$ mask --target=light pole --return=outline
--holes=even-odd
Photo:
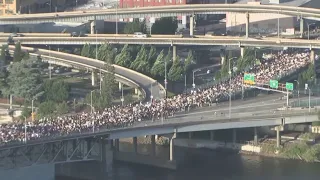
[[[232,77],[231,66],[231,60],[236,59],[236,57],[231,57],[233,58],[228,59],[229,67],[228,65],[229,80],[229,118],[231,118],[231,109],[232,101],[231,86]]]
[[[124,101],[123,88],[123,83],[121,83],[121,97],[122,107],[124,105]]]
[[[153,100],[153,82],[150,86],[151,92],[151,97],[150,95],[151,102],[152,104]]]
[[[280,38],[280,15],[278,11],[278,38]]]
[[[195,70],[193,72],[193,84],[192,85],[194,89],[195,87],[195,72],[197,72],[201,70],[199,69]]]
[[[100,78],[99,76],[100,82],[100,96],[102,92],[102,71],[103,70],[99,69],[99,74]]]
[[[32,122],[34,119],[34,115],[33,117],[34,111],[34,99],[32,99],[32,113],[31,114],[32,118]]]
[[[24,115],[23,118],[24,116],[24,131],[25,129],[24,134],[24,142],[27,143],[27,119]]]
[[[92,90],[91,93],[91,100],[90,104],[91,108],[91,113],[93,113],[93,94],[94,90]]]
[[[95,53],[95,57],[97,61],[98,59],[98,47],[97,36],[98,32],[96,29],[96,46],[95,50],[96,48]]]
[[[186,71],[184,75],[185,83],[184,81],[185,88],[184,89],[186,94],[187,84],[187,80]]]
[[[314,23],[309,23],[311,24],[307,24],[308,30],[308,41],[310,38],[310,26],[316,24]]]
[[[118,0],[116,3],[116,33],[118,36]]]
[[[300,92],[299,88],[300,90],[300,85],[298,80],[294,80],[296,83],[297,81],[297,86],[298,86],[297,90],[298,94],[298,98],[299,108],[300,106]]]

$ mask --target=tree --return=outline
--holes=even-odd
[[[193,54],[192,50],[189,50],[189,52],[184,64],[184,72],[187,73],[189,71],[192,64],[194,60],[193,55]]]
[[[56,108],[56,113],[60,115],[65,114],[69,112],[69,108],[68,104],[64,101],[64,102],[57,104],[56,103],[55,110]]]
[[[153,63],[154,65],[156,58],[157,60],[157,54],[156,49],[153,45],[150,49],[148,56],[148,69],[150,73],[152,66],[153,68]]]
[[[168,75],[168,79],[172,81],[180,81],[182,78],[182,74],[184,74],[184,69],[179,60],[177,60],[173,62],[172,66],[169,71]],[[177,58],[178,59],[179,59],[178,55]]]
[[[178,27],[178,24],[176,18],[168,17],[164,17],[159,19],[153,24],[152,29],[152,33],[155,34],[175,34],[176,31]]]
[[[145,47],[146,46],[142,46],[139,52],[136,57],[136,58],[132,63],[130,66],[130,68],[135,70],[138,71],[145,73],[148,73],[149,72],[148,65],[148,56],[147,51]]]
[[[129,51],[128,50],[128,45],[125,45],[122,49],[120,54],[118,54],[115,58],[115,64],[125,67],[129,67],[130,66],[132,57],[131,56]]]
[[[38,116],[41,117],[47,116],[54,115],[54,114],[56,110],[56,104],[54,102],[50,101],[46,101],[42,103],[39,106],[39,108],[37,112]]]
[[[114,57],[115,57],[115,53],[113,49],[112,45],[111,45],[107,43],[106,43],[102,45],[98,48],[98,55],[97,55],[99,60],[107,62],[109,62],[113,63]]]
[[[39,63],[38,61],[24,60],[24,59],[19,62],[16,62],[10,65],[9,70],[9,75],[7,79],[7,83],[8,87],[5,91],[6,96],[7,95],[12,95],[23,98],[27,101],[28,101],[32,100],[35,96],[39,96],[42,92],[42,80],[40,71],[38,67],[39,67],[37,63]]]
[[[7,65],[7,50],[8,46],[6,45],[2,45],[1,49],[0,60],[0,66],[4,66]]]
[[[87,43],[82,47],[81,54],[81,56],[87,57],[91,57],[90,56],[91,45]]]
[[[146,30],[145,21],[141,22],[140,23],[139,19],[134,19],[133,22],[130,22],[125,25],[124,29],[124,33],[127,34],[133,34],[135,32],[139,32],[146,33]]]
[[[43,88],[44,92],[44,96],[43,97],[45,101],[52,101],[56,103],[62,103],[62,102],[67,100],[69,96],[70,88],[68,84],[66,83],[61,79],[56,79],[58,80],[48,80],[44,82]]]
[[[238,71],[242,71],[251,66],[255,63],[256,59],[255,55],[255,51],[253,49],[249,48],[245,48],[243,57],[242,57],[238,60],[237,67]]]
[[[164,76],[164,50],[162,50],[158,55],[156,59],[154,64],[153,65],[151,69],[151,74],[155,76]]]
[[[18,42],[15,44],[15,48],[13,57],[13,61],[15,62],[19,62],[23,59],[24,55],[24,53],[22,51],[20,42]]]

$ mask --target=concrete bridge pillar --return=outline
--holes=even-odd
[[[133,149],[135,154],[139,153],[138,152],[138,146],[137,137],[133,137]]]
[[[194,15],[191,15],[189,20],[190,22],[190,36],[193,36],[194,34],[194,23],[195,19],[194,21]]]
[[[304,30],[304,20],[302,16],[300,18],[300,38],[303,38]]]
[[[236,129],[231,130],[234,131],[232,133],[233,137],[232,135],[232,140],[233,144],[237,144],[236,143],[237,138]]]
[[[118,82],[119,93],[120,91],[121,93],[123,86],[124,85],[120,82]]]
[[[95,86],[96,84],[96,74],[93,70],[92,72],[91,78],[92,82],[92,86]]]
[[[315,53],[313,49],[311,49],[310,53],[310,57],[311,63],[313,63],[314,65],[315,57]]]
[[[96,20],[92,20],[94,21],[91,21],[90,26],[90,34],[95,34],[96,24]]]
[[[138,95],[140,95],[140,92],[138,88],[133,89],[135,90],[135,94]]]
[[[257,145],[258,143],[258,136],[257,127],[254,127],[254,145]]]
[[[193,135],[193,132],[190,132],[188,133],[189,139],[192,139]]]
[[[222,66],[225,62],[226,57],[225,56],[221,56],[221,64]]]
[[[215,133],[212,129],[210,132],[210,140],[213,141],[214,139],[214,133]]]
[[[114,142],[115,151],[118,152],[119,152],[120,148],[119,147],[119,139],[115,139]]]
[[[176,46],[172,46],[173,52],[173,61],[176,61],[177,54],[177,50]]]
[[[249,38],[249,30],[250,20],[250,16],[248,12],[246,14],[246,38]]]
[[[108,143],[106,142],[109,140],[105,139],[101,139],[100,146],[100,150],[101,164],[102,162],[101,169],[102,174],[104,172],[110,173],[112,171],[113,157],[113,151],[111,149],[111,145]]]
[[[156,146],[155,135],[151,135],[151,154],[152,156],[156,156]]]
[[[240,48],[240,52],[242,59],[244,57],[245,49],[245,47],[241,46]]]
[[[276,133],[277,145],[276,143],[278,149],[279,147],[280,149],[281,143],[281,136],[280,131],[284,130],[283,129],[283,126],[277,126],[275,127]]]
[[[173,134],[172,138],[170,140],[170,155],[169,160],[172,161],[174,160],[174,142],[173,142],[176,137],[177,137],[177,133],[176,130]]]

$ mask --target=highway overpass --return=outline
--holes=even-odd
[[[84,11],[66,12],[53,13],[39,14],[25,14],[8,16],[4,16],[0,18],[0,24],[28,24],[33,23],[56,22],[83,22],[95,20],[99,20],[127,18],[157,17],[178,16],[191,16],[195,14],[223,14],[227,12],[259,13],[270,13],[291,15],[296,16],[320,18],[320,9],[307,8],[301,7],[284,6],[274,5],[264,5],[242,4],[199,4],[197,5],[166,6],[156,7],[130,8],[131,9],[117,9]]]
[[[159,83],[155,80],[147,76],[135,71],[116,65],[114,65],[116,77],[121,82],[127,85],[135,88],[139,88],[146,97],[146,100],[150,98],[152,92],[153,98],[162,98],[164,94],[164,87]],[[22,47],[22,50],[27,51],[32,55],[36,56],[40,55],[44,59],[52,61],[56,61],[64,63],[73,65],[77,67],[83,67],[99,72],[100,68],[102,72],[106,72],[104,69],[104,62],[102,61],[89,58],[71,54],[49,50],[41,49],[34,48]],[[9,50],[14,50],[15,46],[9,46]]]
[[[316,49],[320,49],[320,40],[293,39],[264,38],[252,38],[220,36],[207,37],[203,36],[199,36],[195,38],[184,38],[173,36],[175,37],[159,37],[141,38],[127,37],[119,36],[115,35],[111,37],[109,36],[99,36],[97,37],[34,37],[15,37],[13,41],[18,41],[22,44],[29,45],[82,45],[87,43],[94,44],[98,43],[99,44],[107,43],[114,44],[135,44],[158,45],[164,45],[173,46],[177,45],[184,46],[188,45],[189,46],[227,46],[250,47],[284,47],[301,48]],[[7,38],[5,37],[0,37],[0,43],[7,43]]]

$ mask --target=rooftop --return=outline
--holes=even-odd
[[[276,5],[292,6],[298,7],[308,3],[314,0],[287,0],[283,3],[280,3]],[[261,0],[261,4],[266,5],[272,5],[276,3],[270,3],[271,0]],[[249,2],[247,1],[252,2],[252,0],[239,0],[235,3],[238,4],[244,4],[248,3]],[[317,0],[315,1],[320,1],[318,0]]]

